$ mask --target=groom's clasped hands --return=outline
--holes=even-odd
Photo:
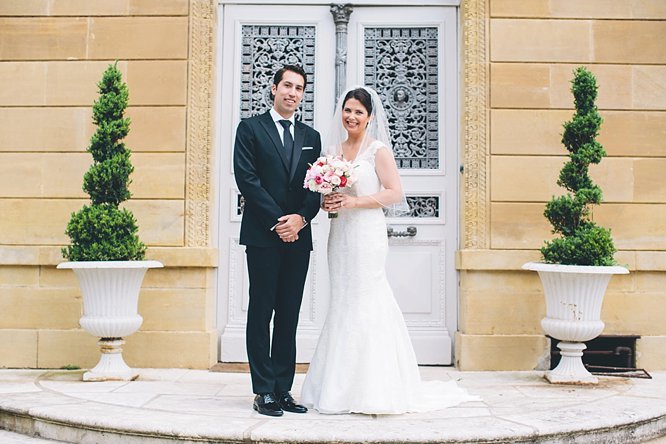
[[[298,214],[290,214],[279,217],[275,227],[275,231],[283,242],[294,242],[299,239],[298,234],[307,224],[302,216]],[[325,211],[334,211],[347,206],[351,206],[350,203],[351,196],[343,195],[345,194],[335,192],[325,196],[321,206]],[[346,205],[344,201],[348,201]]]
[[[298,214],[288,214],[290,215],[285,215],[278,218],[278,223],[275,227],[275,231],[283,242],[294,242],[299,239],[298,233],[306,224],[302,216]]]
[[[298,234],[307,224],[304,218],[298,214],[290,214],[279,217],[274,229],[282,241],[287,243],[294,242],[299,239]],[[321,207],[326,211],[335,211],[345,206],[345,201],[349,201],[352,197],[339,193],[335,192],[324,196]],[[346,206],[350,206],[350,202],[348,202]]]

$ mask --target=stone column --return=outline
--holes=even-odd
[[[346,86],[346,72],[347,50],[347,29],[350,16],[353,11],[351,4],[333,4],[330,9],[336,26],[336,53],[335,68],[336,66],[335,76],[336,80],[335,85],[335,95],[337,99]]]

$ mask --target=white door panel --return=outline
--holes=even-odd
[[[237,243],[243,205],[233,177],[233,145],[236,127],[240,119],[269,109],[269,93],[274,71],[286,63],[294,63],[304,66],[309,77],[304,100],[299,113],[303,121],[317,128],[329,123],[335,95],[333,90],[335,54],[335,32],[328,6],[309,6],[289,7],[272,5],[220,6],[220,24],[219,43],[222,49],[219,110],[220,146],[220,197],[220,264],[218,294],[218,324],[221,328],[220,359],[227,362],[246,362],[245,329],[248,301],[248,280],[245,259],[245,248]],[[314,247],[300,315],[297,359],[302,363],[310,360],[324,319],[328,300],[326,250],[321,245],[328,228],[320,226],[319,219],[313,221]]]
[[[457,279],[454,263],[454,254],[457,243],[458,106],[457,87],[457,8],[437,7],[357,7],[352,14],[349,25],[349,53],[348,76],[350,84],[363,84],[375,87],[382,97],[389,116],[395,152],[408,201],[414,210],[411,217],[389,218],[388,223],[395,233],[407,233],[410,227],[415,236],[391,237],[387,268],[389,279],[405,317],[419,362],[423,364],[450,364],[452,360],[452,333],[455,329],[456,309]]]

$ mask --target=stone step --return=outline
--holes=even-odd
[[[0,370],[0,427],[26,435],[63,442],[104,444],[227,443],[424,443],[476,443],[621,444],[642,443],[666,435],[666,372],[654,373],[651,380],[610,377],[602,378],[598,386],[559,386],[546,383],[541,372],[461,372],[448,368],[421,368],[423,379],[454,380],[471,394],[479,396],[480,400],[434,412],[402,415],[323,415],[313,411],[303,415],[286,413],[282,418],[272,418],[259,415],[251,409],[252,397],[248,374],[175,369],[139,369],[140,377],[137,381],[81,382],[81,372],[26,370]],[[304,377],[297,375],[293,392],[296,398]]]
[[[5,430],[0,430],[0,443],[5,444],[65,444],[64,442],[60,441],[49,440],[37,437],[29,436]]]

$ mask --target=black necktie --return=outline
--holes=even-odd
[[[287,159],[289,164],[291,163],[292,154],[294,142],[289,127],[290,129],[291,122],[288,120],[279,120],[279,123],[283,126],[284,130],[283,141]]]

